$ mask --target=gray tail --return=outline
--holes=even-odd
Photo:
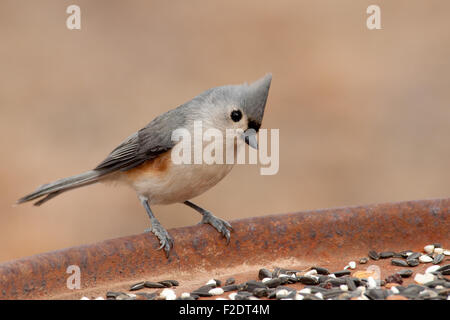
[[[66,178],[61,179],[51,183],[43,185],[39,187],[33,192],[19,199],[16,204],[18,204],[30,201],[45,196],[45,197],[38,201],[34,203],[35,206],[39,206],[47,201],[64,192],[72,189],[88,185],[97,182],[103,174],[100,172],[95,170],[91,170],[77,175]]]

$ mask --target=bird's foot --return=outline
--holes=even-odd
[[[203,217],[201,223],[205,224],[209,224],[212,226],[226,238],[228,244],[230,240],[230,230],[228,229],[232,229],[232,226],[226,221],[219,218],[215,216],[211,213],[207,211],[207,212],[203,213]]]
[[[174,244],[173,240],[169,234],[156,219],[152,222],[152,226],[150,229],[146,229],[145,232],[151,232],[156,235],[156,236],[159,240],[161,245],[158,249],[159,250],[164,248],[167,257],[169,257],[169,253]]]

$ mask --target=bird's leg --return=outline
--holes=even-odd
[[[203,216],[201,223],[210,224],[227,239],[227,243],[229,243],[230,239],[230,230],[228,229],[232,229],[231,225],[226,221],[219,218],[215,216],[210,212],[200,207],[189,201],[185,201],[184,204],[192,208],[198,212]]]
[[[152,231],[151,232],[155,234],[159,240],[161,245],[158,250],[164,248],[164,249],[168,258],[171,247],[173,247],[174,242],[167,231],[164,228],[156,218],[150,208],[148,202],[148,198],[143,196],[138,196],[141,202],[146,210],[151,222],[151,228],[144,231],[148,232]]]

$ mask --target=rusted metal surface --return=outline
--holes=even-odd
[[[186,280],[187,286],[195,286],[198,282],[215,276],[235,274],[237,279],[247,276],[256,277],[258,266],[273,266],[277,264],[292,266],[322,265],[335,271],[342,270],[344,261],[354,260],[367,254],[368,250],[421,250],[425,244],[439,242],[448,247],[450,243],[450,198],[320,210],[252,218],[232,221],[233,230],[230,245],[209,225],[199,225],[169,230],[175,242],[170,258],[166,259],[164,252],[156,250],[160,245],[152,234],[143,234],[105,241],[96,244],[77,247],[41,254],[0,264],[0,299],[76,298],[87,292],[99,293],[108,288],[127,288],[131,283],[144,279],[180,278]],[[78,265],[81,270],[81,290],[69,290],[66,285],[68,275],[66,271],[69,265]],[[379,264],[391,271],[396,268],[381,260]]]

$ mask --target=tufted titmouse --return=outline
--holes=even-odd
[[[210,212],[196,205],[189,200],[201,194],[216,184],[228,174],[234,164],[174,164],[171,153],[179,142],[174,141],[171,133],[182,127],[192,133],[195,121],[202,121],[203,127],[217,129],[225,134],[227,129],[240,129],[244,133],[239,137],[253,148],[257,148],[255,135],[261,124],[272,77],[270,73],[264,77],[251,84],[221,86],[207,90],[188,102],[157,117],[146,126],[130,136],[109,154],[107,158],[92,170],[40,186],[34,192],[19,199],[16,203],[21,203],[44,197],[33,204],[38,206],[66,191],[99,182],[115,181],[129,185],[135,189],[141,202],[150,218],[151,226],[149,230],[156,235],[167,256],[173,244],[173,240],[154,215],[149,206],[157,204],[183,203],[202,214],[202,223],[209,223],[229,241],[231,224],[215,216]],[[232,143],[233,152],[237,147],[237,143]]]

